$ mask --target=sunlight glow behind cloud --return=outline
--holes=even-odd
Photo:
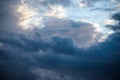
[[[70,31],[69,35],[64,33],[64,35],[58,31],[54,31],[57,32],[51,35],[57,34],[68,37],[71,33],[72,35],[73,40],[76,44],[80,43],[80,46],[78,47],[84,46],[82,45],[88,46],[97,42],[101,42],[105,41],[106,38],[111,34],[112,34],[111,30],[105,28],[104,25],[112,24],[116,23],[112,20],[107,20],[107,19],[109,15],[107,12],[107,14],[103,11],[91,11],[90,7],[91,8],[96,8],[102,6],[100,5],[104,6],[107,5],[106,1],[103,5],[103,2],[96,3],[95,5],[91,4],[93,3],[86,0],[85,1],[81,0],[79,1],[73,0],[70,6],[68,8],[68,6],[66,7],[62,5],[58,5],[53,3],[48,4],[49,2],[50,1],[42,0],[32,0],[31,2],[27,0],[22,0],[20,4],[18,5],[16,10],[19,15],[19,21],[18,23],[21,28],[25,30],[31,29],[31,30],[35,28],[45,28],[44,32],[47,28],[49,34],[50,29],[51,30],[69,30],[69,27],[74,24],[70,24],[69,21],[69,20],[77,22],[79,22],[79,21],[84,23],[91,24],[88,29],[86,29],[83,24],[83,28],[79,28],[84,30],[80,30],[81,32],[78,32],[78,33],[77,36],[73,37],[73,33],[75,34],[77,33],[73,31],[75,30]],[[85,37],[80,37],[83,36],[86,35],[90,37],[91,41],[82,42],[85,44],[81,44],[82,39],[83,41],[85,40],[81,38],[83,38],[88,39]],[[79,35],[82,31],[86,32],[90,27],[91,32],[89,34],[83,33],[81,34],[83,35]],[[51,22],[52,18],[53,18],[54,21],[54,17],[55,18],[59,20],[57,21],[55,21]],[[68,20],[68,23],[64,22],[64,19]],[[63,18],[63,22],[59,22],[60,19],[61,21]],[[108,4],[111,5],[111,3]],[[106,7],[109,8],[109,6]],[[76,27],[76,25],[73,26]],[[105,20],[106,18],[106,22]],[[75,24],[77,24],[76,22]],[[93,26],[93,30],[92,28]],[[56,24],[57,23],[59,24]]]
[[[34,9],[30,9],[27,4],[23,3],[19,5],[18,5],[16,10],[19,15],[20,15],[18,25],[19,23],[19,26],[26,30],[28,29],[32,29],[33,27],[37,27],[41,25],[42,17],[40,17],[39,13]]]
[[[108,19],[110,20],[105,20],[105,24],[108,25],[113,25],[117,22],[114,20],[112,20]]]

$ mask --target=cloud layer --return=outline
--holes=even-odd
[[[0,18],[1,16],[0,23],[0,76],[0,80],[119,80],[120,78],[120,68],[119,70],[120,64],[120,34],[119,30],[120,24],[119,25],[120,19],[120,14],[118,13],[112,14],[112,19],[117,23],[113,25],[106,25],[108,29],[109,28],[114,32],[106,38],[103,42],[99,42],[99,39],[104,36],[103,31],[102,33],[98,23],[90,22],[81,20],[77,20],[67,17],[60,17],[56,16],[40,15],[45,14],[51,10],[61,12],[59,10],[53,9],[54,7],[51,8],[50,5],[55,6],[63,6],[60,8],[65,8],[66,12],[68,7],[73,6],[74,6],[72,2],[70,2],[75,0],[63,0],[65,1],[59,0],[32,0],[31,3],[27,0],[23,1],[24,2],[14,1],[6,1],[2,0],[1,2],[0,0],[0,7],[2,8],[0,12]],[[31,19],[35,18],[35,20],[30,21],[30,25],[34,28],[30,29],[23,29],[19,24],[19,19],[21,18],[21,14],[16,13],[16,7],[15,3],[17,6],[22,3],[26,3],[26,2],[32,5],[34,5],[36,2],[40,4],[35,6],[42,6],[46,8],[42,10],[41,10],[41,14],[38,15],[37,16],[38,20],[41,16],[42,18],[42,22],[43,28],[40,28],[41,24],[37,25],[37,27],[34,27],[36,25],[31,25],[32,23],[31,22],[36,20],[35,16],[29,16],[30,20]],[[89,3],[85,0],[81,3]],[[91,3],[94,3],[94,0],[91,0]],[[32,9],[34,12],[33,8],[29,8]],[[48,9],[45,11],[43,10]],[[37,12],[39,12],[38,9]],[[28,15],[27,18],[28,20]]]

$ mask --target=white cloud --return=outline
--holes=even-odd
[[[111,0],[111,2],[116,2],[116,0]]]
[[[120,10],[120,4],[119,2],[117,8],[118,6],[118,10]]]
[[[25,30],[30,29],[32,29],[34,27],[39,27],[42,23],[42,18],[36,10],[29,7],[30,6],[26,3],[24,3],[22,2],[21,4],[17,6],[16,11],[19,15],[19,18],[18,25]]]
[[[116,24],[116,21],[115,20],[107,19],[109,20],[105,20],[104,23],[107,25],[112,25]]]
[[[49,9],[48,12],[43,15],[46,16],[58,18],[65,18],[66,16],[66,10],[61,6],[55,6],[51,5],[50,7],[50,11]]]

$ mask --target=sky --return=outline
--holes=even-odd
[[[120,23],[120,0],[0,0],[0,80],[120,80]]]

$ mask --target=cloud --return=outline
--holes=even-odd
[[[50,5],[48,4],[57,5],[55,4],[59,5],[68,6],[71,4],[71,0],[48,0],[50,1],[46,0],[43,0],[43,3],[47,4]]]
[[[3,54],[0,54],[0,65],[4,66],[0,69],[0,71],[5,74],[2,74],[1,79],[6,80],[13,79],[32,80],[32,79],[36,80],[43,79],[43,80],[50,79],[63,79],[67,80],[82,79],[88,80],[93,79],[98,79],[102,80],[105,79],[118,80],[114,78],[119,78],[119,46],[120,48],[119,41],[119,37],[120,39],[119,33],[114,34],[110,36],[109,37],[105,42],[101,43],[98,45],[91,47],[86,50],[82,49],[79,48],[74,45],[71,39],[67,38],[56,37],[52,37],[53,41],[53,42],[48,43],[41,40],[41,38],[37,33],[33,35],[29,35],[25,36],[25,34],[21,35],[15,33],[11,34],[10,33],[6,34],[2,33],[4,34],[1,38],[0,40],[2,44],[0,51]],[[33,68],[38,67],[37,70]]]
[[[43,28],[44,26],[43,22],[43,18],[47,16],[48,17],[63,18],[67,17],[66,16],[66,12],[67,13],[65,8],[66,4],[66,2],[69,3],[69,0],[65,1],[65,0],[61,2],[61,0],[56,0],[58,1],[54,0],[48,0],[50,1],[44,0],[39,0],[41,1],[37,0],[32,0],[31,2],[28,0],[21,0],[23,1],[18,1],[18,5],[17,3],[16,8],[15,10],[18,16],[18,25],[22,28],[26,30],[35,28],[36,27]]]
[[[116,21],[116,24],[114,25],[107,25],[107,27],[115,31],[119,31],[120,29],[120,23],[119,25],[120,21],[120,13],[115,13],[112,17],[112,19]]]
[[[31,28],[32,29],[34,27],[38,26],[42,24],[42,17],[39,16],[38,12],[29,8],[27,4],[20,4],[22,5],[18,5],[16,9],[16,12],[20,15],[19,18],[18,25],[24,29],[26,30]]]
[[[62,6],[67,7],[67,6],[70,6],[71,3],[71,0],[31,0],[31,2],[29,2],[29,0],[22,0],[23,3],[31,3],[31,4],[34,4],[34,3],[41,4],[42,6],[46,6],[49,7],[49,5],[62,5]],[[32,2],[32,3],[31,2]]]
[[[92,11],[97,10],[108,11],[106,12],[110,11],[114,11],[118,8],[95,8],[90,10],[92,10]]]
[[[95,23],[91,23],[83,21],[79,21],[71,20],[67,18],[66,18],[44,17],[43,22],[44,20],[45,27],[42,29],[35,28],[31,31],[32,30],[28,31],[20,29],[16,23],[17,19],[17,17],[13,14],[11,13],[14,13],[13,9],[9,8],[8,4],[5,8],[2,6],[3,10],[0,11],[0,15],[1,19],[3,19],[1,23],[0,34],[0,80],[38,80],[40,79],[45,80],[49,79],[56,80],[62,80],[60,79],[67,80],[119,80],[120,64],[120,48],[120,42],[119,44],[120,38],[120,33],[117,31],[113,34],[106,38],[105,42],[98,43],[95,45],[93,45],[96,38],[100,34],[99,30],[100,29],[95,27],[99,27],[99,25]],[[81,46],[88,45],[88,44],[92,45],[92,46],[85,48],[81,48]],[[119,15],[116,16],[118,17],[113,17],[113,19],[117,20],[119,23]],[[6,2],[4,5],[5,6]]]
[[[38,75],[38,80],[42,79],[43,80],[48,80],[46,79],[55,80],[62,80],[60,79],[65,80],[72,80],[69,76],[56,72],[52,70],[47,69],[35,68],[36,69],[32,69],[31,72],[37,75]]]
[[[120,13],[116,13],[111,17],[114,19],[120,21]]]
[[[90,7],[94,5],[89,1],[82,0],[84,1],[79,1],[79,5],[81,8]]]
[[[17,21],[15,13],[13,13],[14,11],[14,6],[12,6],[12,2],[10,1],[5,1],[7,0],[3,1],[0,1],[0,5],[1,3],[0,8],[1,6],[0,16],[1,20],[0,18],[0,26],[1,26],[0,30],[2,30],[6,28],[9,28],[9,30],[13,29],[13,27],[17,25],[17,23],[16,25]]]
[[[98,27],[95,23],[91,23],[83,21],[78,21],[70,20],[66,18],[61,19],[55,18],[50,18],[48,17],[44,19],[45,23],[44,21],[45,25],[45,26],[43,30],[41,30],[42,35],[43,33],[43,38],[50,38],[55,36],[59,36],[63,38],[71,38],[73,40],[74,44],[75,44],[80,47],[85,47],[90,46],[90,45],[95,43],[96,41],[95,39],[99,37],[101,34],[99,30],[98,31],[99,27],[99,25]]]
[[[46,16],[58,18],[65,18],[66,16],[66,10],[61,6],[50,6],[50,10],[48,10],[48,12],[43,15]]]
[[[116,23],[115,20],[109,19],[110,20],[105,20],[105,24],[108,25],[114,25]]]

